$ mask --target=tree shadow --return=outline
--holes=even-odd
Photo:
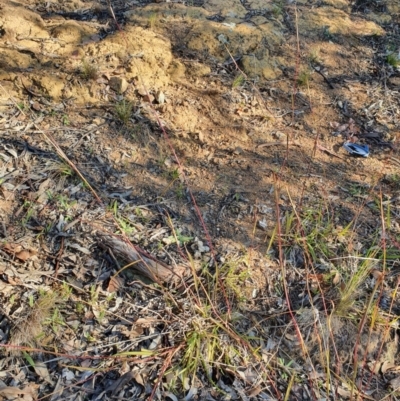
[[[232,122],[232,99],[229,84],[239,71],[227,52],[225,64],[207,51],[196,51],[188,47],[184,39],[190,31],[190,19],[204,19],[205,23],[219,21],[221,34],[228,37],[233,28],[223,24],[227,17],[215,15],[205,17],[201,8],[179,6],[171,5],[150,5],[139,11],[141,6],[133,10],[137,22],[143,26],[151,27],[156,6],[159,11],[159,19],[178,15],[182,16],[182,23],[169,26],[165,31],[172,43],[172,52],[178,58],[183,58],[188,71],[194,60],[211,67],[204,79],[212,79],[214,72],[224,73],[214,76],[226,78],[223,91],[200,88],[189,74],[189,79],[176,83],[202,101],[207,98],[210,106],[218,115],[212,123],[216,131],[225,130],[220,141],[214,140],[209,147],[198,132],[181,135],[180,130],[168,129],[168,135],[175,150],[182,160],[187,179],[206,224],[213,237],[236,241],[244,246],[266,246],[266,239],[276,219],[276,200],[273,195],[276,179],[296,194],[293,202],[301,202],[301,193],[309,190],[298,191],[299,184],[313,176],[319,176],[321,186],[332,189],[337,186],[335,172],[359,169],[364,169],[361,161],[350,159],[343,163],[327,154],[312,158],[312,145],[315,140],[312,102],[306,89],[296,83],[298,68],[294,59],[282,67],[282,77],[273,81],[256,82],[257,94],[250,79],[243,87],[243,92],[262,97],[268,105],[277,104],[287,117],[265,125],[265,129],[271,132],[282,131],[289,137],[298,137],[304,148],[291,146],[287,154],[284,146],[259,149],[255,145],[272,139],[270,135],[258,133],[252,140],[254,144],[238,146],[242,134],[229,136],[230,130],[251,131],[251,125],[238,117]],[[66,147],[65,151],[82,169],[89,182],[102,191],[110,186],[125,187],[134,184],[131,199],[143,204],[152,203],[156,209],[159,199],[169,199],[172,206],[168,206],[171,213],[180,218],[197,232],[203,232],[187,189],[178,174],[178,167],[153,117],[149,115],[132,118],[131,126],[144,126],[151,133],[145,141],[130,136],[128,128],[114,123],[112,115],[107,119],[102,131],[110,133],[117,148],[134,145],[135,151],[147,153],[138,163],[125,159],[126,167],[111,158],[107,161],[102,160],[102,153],[95,150],[89,150],[85,141],[73,151]],[[342,92],[344,82],[357,80],[362,83],[387,82],[388,72],[395,78],[399,72],[384,65],[384,57],[376,53],[378,49],[384,50],[385,38],[348,35],[333,35],[319,30],[319,35],[300,36],[300,43],[306,52],[315,40],[323,47],[324,43],[345,47],[346,52],[357,41],[373,50],[374,58],[366,68],[353,72],[333,74],[322,63],[314,63],[326,76],[326,80],[314,73],[312,82],[333,106],[333,113],[341,121],[352,118],[363,132],[368,129],[372,132],[377,122],[372,123],[358,104],[353,105],[351,96]],[[108,22],[110,28],[100,34],[105,36],[117,30],[103,3],[103,8],[99,10],[67,11],[57,14],[66,20]],[[73,74],[77,72],[65,69],[60,60],[41,66],[35,54],[25,50],[13,49],[31,56],[32,65],[28,65],[25,71],[50,72],[55,68],[65,74]],[[359,139],[370,143],[372,159],[384,149],[385,130],[381,130],[379,137]],[[287,8],[282,23],[289,44],[294,40],[293,9]],[[265,233],[257,226],[259,205],[265,205],[270,212],[268,218],[270,225]],[[264,44],[272,57],[288,56],[294,48]],[[132,8],[122,3],[113,9],[121,26],[128,22],[127,12]],[[328,120],[316,126],[324,130],[324,134],[330,144]],[[4,72],[21,73],[21,68],[8,64],[4,66]],[[45,19],[54,17],[56,13],[44,10],[41,16]],[[256,13],[249,12],[242,21],[249,24]],[[286,199],[280,207],[288,211],[293,205]],[[243,54],[234,53],[240,68]],[[348,54],[340,54],[336,47],[334,57],[345,58]],[[267,11],[256,14],[265,18],[272,16]],[[300,124],[304,132],[297,132],[294,124]],[[350,210],[347,202],[341,199],[341,206]],[[34,102],[35,94],[27,93],[30,102]],[[338,153],[341,145],[333,144],[332,149]],[[354,5],[353,13],[362,11]],[[395,83],[388,83],[389,87],[396,89]],[[99,134],[99,142],[105,137]],[[327,80],[334,86],[330,89]],[[90,172],[91,165],[95,175]],[[370,66],[375,66],[371,73]]]

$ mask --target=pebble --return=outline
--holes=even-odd
[[[239,155],[243,153],[243,149],[240,147],[236,147],[234,151],[232,152],[236,155]]]
[[[128,86],[128,82],[123,78],[113,76],[115,77],[111,77],[109,81],[109,84],[112,89],[118,93],[122,94],[123,93],[127,90]]]
[[[158,91],[156,92],[156,96],[155,98],[157,103],[160,104],[164,104],[165,100],[165,96],[163,92],[162,91]]]

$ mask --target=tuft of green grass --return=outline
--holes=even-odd
[[[350,225],[346,227],[337,226],[334,222],[331,213],[323,208],[319,207],[306,209],[299,217],[293,212],[288,212],[283,216],[282,221],[281,243],[285,250],[285,254],[292,260],[294,265],[298,264],[300,259],[308,258],[310,263],[318,263],[321,258],[325,260],[335,256],[343,250],[343,245],[346,241],[346,237],[349,233],[350,229]],[[273,237],[273,241],[280,240]],[[306,259],[303,263],[307,263]]]
[[[156,12],[152,12],[149,17],[148,20],[148,27],[152,30],[154,30],[156,27],[158,23],[158,13]]]
[[[64,114],[62,117],[62,124],[65,126],[69,126],[70,124],[70,120],[68,115]]]
[[[273,8],[272,9],[272,13],[275,18],[279,18],[283,13],[283,11],[284,7],[283,2],[279,1],[278,3],[274,4]]]
[[[24,227],[28,224],[30,220],[35,214],[34,204],[32,202],[25,200],[23,205],[22,208],[27,211],[21,221],[22,226],[24,226]]]
[[[56,198],[59,208],[65,212],[67,212],[75,206],[77,202],[75,201],[77,200],[70,200],[67,196],[62,194],[58,194],[56,197]]]
[[[35,302],[31,296],[28,300],[28,305],[30,309],[26,314],[22,321],[11,330],[10,344],[16,347],[26,346],[31,347],[37,347],[40,343],[40,339],[43,334],[46,325],[50,325],[53,329],[60,324],[60,314],[56,312],[56,303],[60,301],[60,296],[55,292],[40,292],[36,302]],[[17,347],[11,350],[13,354],[17,355],[21,352]]]
[[[308,86],[310,81],[311,73],[308,69],[301,71],[298,77],[297,82],[299,86]]]
[[[398,56],[394,53],[389,53],[391,54],[387,55],[386,62],[393,67],[396,68],[400,66],[400,60]]]
[[[206,265],[200,270],[196,270],[193,260],[189,257],[193,272],[193,289],[187,303],[187,319],[186,326],[179,341],[182,345],[182,350],[178,362],[171,367],[169,372],[174,379],[170,384],[171,390],[175,390],[179,383],[183,387],[185,383],[191,383],[200,372],[206,377],[210,384],[217,386],[215,378],[225,374],[224,371],[227,366],[247,366],[250,360],[254,357],[258,358],[257,353],[250,343],[250,337],[240,331],[243,323],[243,317],[238,306],[246,295],[246,282],[249,272],[243,258],[233,258],[221,265],[215,267],[213,273]]]
[[[70,177],[74,176],[74,171],[70,165],[65,162],[61,160],[51,160],[47,161],[45,166],[42,171],[50,172],[53,177],[59,177],[63,178]]]
[[[239,87],[241,87],[244,83],[245,82],[245,78],[242,73],[240,73],[236,75],[232,83],[232,87],[233,89]]]
[[[17,108],[20,110],[18,111],[22,111],[26,109],[26,106],[24,102],[20,102],[16,104]]]
[[[133,107],[132,103],[124,99],[115,104],[115,112],[118,119],[122,124],[126,125],[129,121],[132,114]]]
[[[82,62],[80,69],[80,73],[82,77],[86,80],[93,80],[97,78],[98,74],[98,68],[96,64],[92,63],[91,63],[85,59],[83,59]]]

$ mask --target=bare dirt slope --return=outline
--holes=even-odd
[[[146,291],[134,273],[123,283],[109,284],[115,260],[100,248],[97,231],[116,232],[113,225],[116,220],[129,239],[162,263],[188,265],[186,250],[192,255],[198,269],[244,255],[251,270],[242,290],[249,302],[246,308],[258,312],[249,321],[264,321],[264,314],[287,313],[277,284],[284,274],[279,267],[285,259],[293,309],[307,307],[304,276],[312,264],[313,279],[320,280],[318,275],[339,268],[335,258],[355,253],[366,256],[381,242],[382,204],[387,205],[388,236],[383,235],[392,273],[399,267],[400,158],[398,144],[400,132],[400,6],[398,1],[322,1],[216,0],[148,3],[135,1],[96,1],[0,1],[0,6],[0,141],[0,293],[3,300],[0,343],[9,344],[13,327],[41,288],[52,289],[66,279],[76,289],[102,288],[111,293],[123,288],[130,279],[137,286],[122,317],[118,315],[119,304],[100,308],[92,293],[86,311],[70,311],[62,331],[40,340],[40,347],[57,342],[54,352],[73,353],[80,349],[100,355],[90,344],[111,342],[112,324],[128,339],[164,332],[165,327],[149,319],[132,335],[132,322],[137,320],[140,301],[162,316],[169,304],[153,289]],[[29,390],[41,397],[62,384],[71,395],[74,372],[49,365],[47,374],[34,368],[0,376],[0,389],[29,383]],[[396,365],[397,342],[381,332],[386,349],[375,356],[379,341],[355,327],[343,328],[343,321],[336,321],[336,340],[351,338],[338,359],[351,365],[354,339],[358,334],[365,346],[363,370],[371,363]],[[247,377],[233,392],[243,400],[253,394],[283,400],[288,381],[282,376],[275,390],[250,391],[257,384]],[[143,379],[134,378],[143,391],[123,393],[123,383],[117,386],[123,396],[154,396],[151,386],[165,366],[160,363]],[[378,400],[397,376],[369,365],[377,391],[370,396]],[[93,399],[117,390],[110,385],[120,375],[103,365],[104,381],[87,391]],[[99,196],[97,200],[53,147],[56,143]],[[342,145],[346,143],[369,145],[369,157],[352,157]],[[304,216],[307,244],[293,234],[295,217]],[[307,382],[293,385],[293,399],[307,399]],[[307,311],[297,324],[306,331],[314,318]],[[309,331],[309,349],[312,354],[322,339]],[[284,343],[290,350],[296,333],[291,325]],[[67,333],[84,321],[84,329],[74,337]],[[282,222],[280,247],[276,244],[277,222]],[[386,286],[392,290],[397,277],[394,272]],[[1,369],[10,369],[9,359],[3,358]],[[337,396],[350,397],[346,385]],[[347,237],[343,230],[351,223],[351,236]],[[337,301],[337,291],[331,292],[332,304]],[[273,333],[264,327],[264,340]],[[397,293],[392,294],[392,304],[397,303]],[[378,251],[373,256],[379,261],[382,256]],[[134,345],[144,348],[144,339]],[[102,316],[111,310],[116,316]]]

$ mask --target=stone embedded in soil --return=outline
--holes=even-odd
[[[64,89],[65,84],[64,80],[58,77],[54,76],[47,76],[43,75],[35,78],[33,78],[34,83],[47,95],[48,95],[53,99],[59,99],[62,97],[62,93]]]
[[[157,103],[160,104],[164,104],[165,100],[165,94],[161,91],[157,91],[156,94],[155,98]]]
[[[144,102],[153,103],[155,99],[153,95],[149,94],[147,94],[143,96],[143,100]]]
[[[260,60],[253,56],[244,56],[240,61],[243,69],[250,78],[252,78],[261,75],[265,79],[272,80],[277,78],[282,75],[282,71],[279,69],[274,60],[266,57]]]
[[[119,77],[111,77],[109,81],[109,84],[111,88],[115,91],[120,94],[124,93],[127,89],[128,87],[128,83],[125,78]]]

